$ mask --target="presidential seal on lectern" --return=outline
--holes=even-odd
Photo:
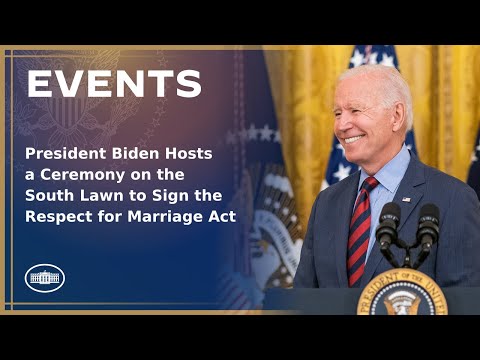
[[[416,270],[405,268],[399,268],[390,270],[381,274],[376,277],[366,286],[361,295],[358,303],[357,312],[358,315],[446,315],[448,311],[446,300],[439,286],[428,276]]]

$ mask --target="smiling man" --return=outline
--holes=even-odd
[[[438,242],[433,245],[430,255],[418,270],[425,273],[436,281],[439,286],[480,286],[480,203],[474,191],[463,182],[424,164],[404,145],[406,133],[413,125],[412,99],[408,85],[395,68],[381,65],[365,65],[347,70],[339,77],[334,100],[335,134],[345,151],[346,158],[359,166],[361,170],[319,193],[313,205],[299,265],[294,280],[294,287],[364,287],[375,276],[392,268],[389,262],[383,258],[375,238],[375,229],[378,225],[380,212],[385,204],[393,201],[401,207],[401,218],[398,228],[399,238],[410,244],[414,244],[420,209],[425,204],[435,204],[440,210],[440,230]],[[392,246],[391,250],[398,260],[403,261],[404,251]],[[417,257],[420,247],[412,251],[413,260]]]

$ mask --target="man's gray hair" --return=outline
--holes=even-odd
[[[405,112],[407,127],[407,131],[412,129],[413,125],[413,110],[411,93],[407,83],[396,68],[378,64],[376,65],[363,65],[353,68],[347,70],[341,74],[338,80],[339,81],[358,75],[364,75],[372,74],[379,75],[385,80],[378,84],[381,92],[381,96],[384,107],[388,108],[393,106],[398,101],[405,103],[406,108]]]

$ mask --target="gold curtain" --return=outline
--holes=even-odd
[[[301,221],[305,229],[313,202],[321,187],[328,162],[333,139],[333,118],[332,111],[335,82],[338,75],[348,67],[354,45],[324,45],[320,46],[288,46],[281,50],[265,50],[271,86],[282,138],[282,146],[286,167],[294,192]],[[434,45],[397,45],[396,49],[401,72],[411,87],[414,111],[414,130],[418,154],[422,161],[464,181],[467,175],[474,143],[480,120],[480,46]]]

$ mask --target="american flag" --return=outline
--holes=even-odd
[[[475,190],[480,200],[480,128],[478,133],[472,154],[471,159],[471,166],[469,172],[467,183]]]
[[[351,68],[367,64],[380,64],[388,66],[394,66],[400,70],[394,45],[356,45],[349,63],[349,68]],[[322,190],[333,184],[342,180],[358,170],[358,166],[347,161],[345,157],[345,153],[343,148],[335,136],[333,136],[333,143],[330,156],[325,178],[322,182]],[[406,142],[407,147],[416,154],[416,148],[414,138],[413,129],[407,133]]]
[[[249,52],[239,51],[234,53],[234,105],[233,128],[229,130],[225,137],[226,146],[233,151],[234,170],[241,179],[235,186],[238,190],[235,197],[238,201],[238,228],[233,237],[230,262],[219,278],[219,307],[230,313],[252,313],[247,311],[261,308],[265,291],[269,288],[278,287],[282,288],[291,287],[300,256],[300,252],[303,241],[301,228],[292,187],[285,169],[281,146],[281,135],[279,129],[269,82],[264,54],[260,52]]]

